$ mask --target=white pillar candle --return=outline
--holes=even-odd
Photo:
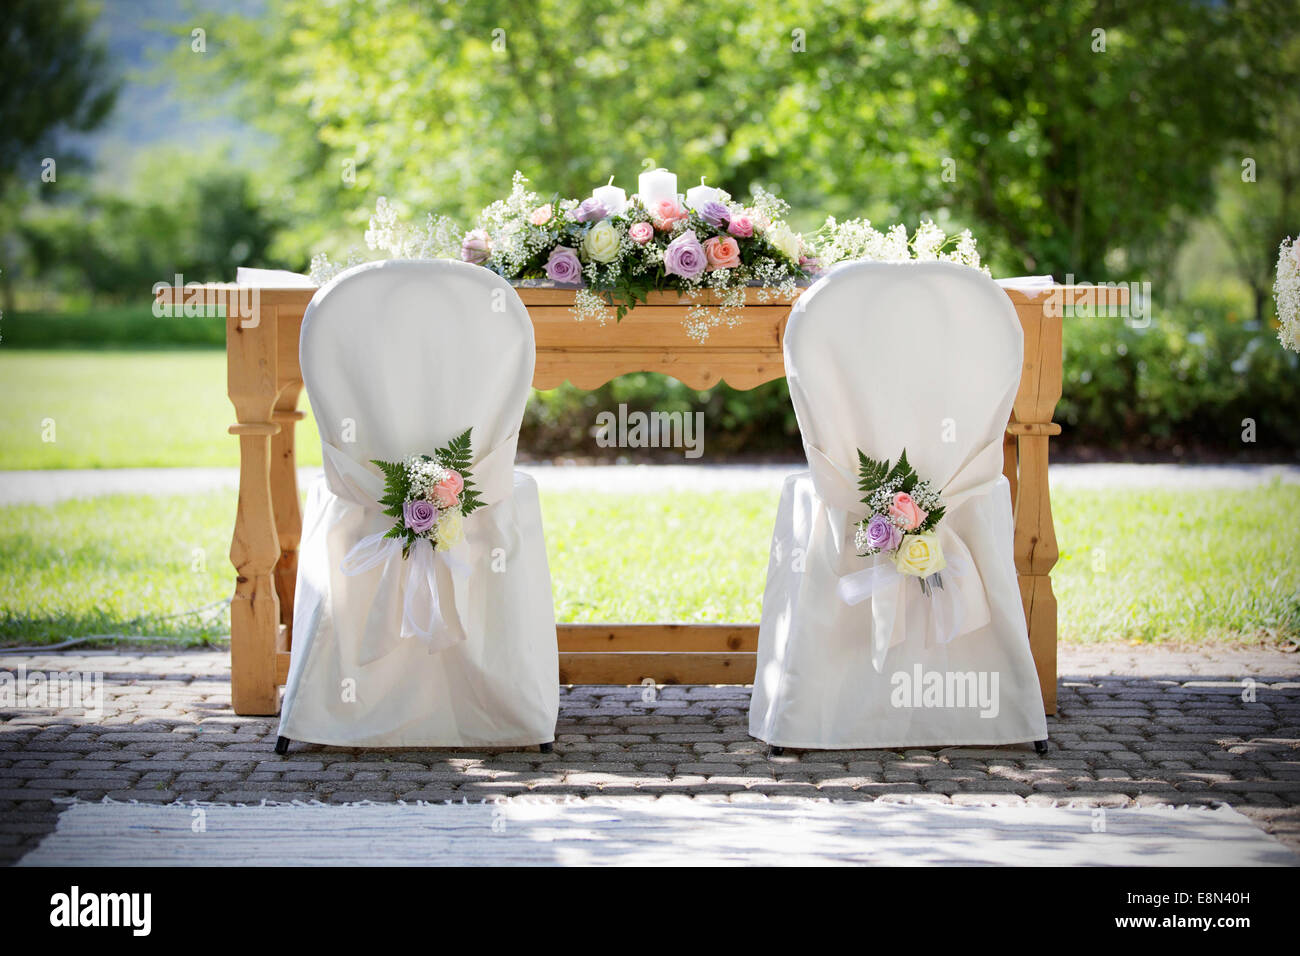
[[[609,183],[593,190],[592,197],[602,203],[608,211],[608,215],[613,216],[619,215],[625,209],[627,198],[624,189],[612,185],[613,177],[611,177]]]
[[[686,203],[687,207],[698,212],[701,207],[707,202],[720,200],[721,191],[715,188],[704,185],[704,180],[702,176],[700,185],[692,187],[686,192]]]
[[[660,168],[642,173],[639,178],[638,185],[638,191],[642,202],[647,208],[654,203],[664,199],[677,199],[677,179],[676,175],[664,169]]]

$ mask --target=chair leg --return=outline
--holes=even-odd
[[[1034,748],[1037,755],[1041,756],[1047,754],[1048,750],[1048,743],[1047,739],[1043,739],[1034,742]]]
[[[551,742],[539,744],[539,752],[545,754],[553,753],[553,743]]]
[[[772,745],[769,750],[770,756],[782,756],[785,752],[783,747]]]
[[[290,742],[289,738],[282,736],[278,736],[275,746],[274,751],[278,755],[282,756],[287,755],[288,747]]]

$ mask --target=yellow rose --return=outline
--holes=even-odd
[[[946,565],[937,534],[930,532],[920,534],[906,534],[894,557],[895,567],[899,573],[925,577],[943,570]]]
[[[599,262],[610,262],[617,256],[621,240],[619,233],[615,227],[607,221],[601,221],[591,228],[587,233],[583,241],[583,248],[589,258]]]
[[[437,543],[435,548],[439,551],[447,551],[464,541],[463,520],[463,514],[459,508],[444,511],[437,522],[436,529]]]
[[[801,238],[791,230],[789,226],[781,222],[775,224],[768,230],[766,235],[769,242],[773,245],[782,253],[797,263],[800,259],[801,245]]]

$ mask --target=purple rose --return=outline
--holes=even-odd
[[[403,514],[405,526],[418,534],[425,532],[433,527],[438,517],[438,511],[432,503],[422,499],[404,502],[403,507]]]
[[[730,222],[730,212],[726,205],[717,201],[708,201],[701,205],[698,211],[702,219],[711,226],[717,229],[726,229]]]
[[[593,197],[589,197],[581,202],[578,206],[569,211],[569,217],[579,223],[584,223],[598,221],[604,219],[610,212],[603,202]]]
[[[556,246],[551,252],[545,267],[546,274],[552,281],[564,283],[582,283],[582,267],[576,253],[572,248],[564,246]]]
[[[664,257],[666,274],[677,275],[688,280],[696,278],[703,273],[707,265],[705,252],[693,230],[688,230],[676,238],[666,247]]]
[[[490,239],[487,233],[481,229],[468,232],[463,241],[461,252],[462,260],[472,264],[481,265],[486,262],[490,254]]]
[[[900,545],[902,538],[902,531],[883,515],[876,514],[868,522],[866,530],[866,540],[869,548],[884,551],[893,551]]]

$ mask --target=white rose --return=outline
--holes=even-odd
[[[902,543],[893,556],[896,569],[899,573],[923,577],[942,571],[946,565],[937,534],[931,532],[920,534],[906,534]]]
[[[464,541],[463,520],[462,511],[458,508],[443,511],[436,525],[436,551],[447,551]]]
[[[617,257],[621,241],[621,237],[617,229],[607,220],[602,220],[589,230],[583,240],[583,249],[588,257],[596,261],[606,263],[611,261]]]
[[[769,228],[766,234],[767,240],[782,253],[795,262],[799,262],[801,247],[801,237],[793,232],[787,224],[781,222],[775,224]]]

